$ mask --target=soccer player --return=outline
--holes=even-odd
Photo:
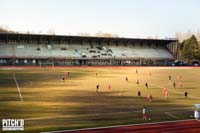
[[[109,83],[108,89],[111,90],[111,85]]]
[[[167,99],[169,94],[167,89],[164,93],[164,94]]]
[[[128,82],[128,77],[125,78],[126,82]]]
[[[146,81],[145,86],[147,89],[148,87],[148,83]]]
[[[174,80],[173,87],[176,88],[176,84]]]
[[[100,86],[99,85],[98,83],[96,86],[96,92],[98,92]]]
[[[166,98],[167,98],[169,94],[168,89],[164,87],[163,89],[163,93]]]
[[[136,81],[137,85],[139,85],[139,80]]]
[[[141,92],[139,90],[137,96],[141,96]]]
[[[143,113],[143,120],[147,120],[147,111],[145,106],[142,111]]]
[[[183,87],[183,85],[182,81],[179,81],[179,86],[182,87]]]
[[[64,81],[67,77],[67,76],[66,72],[65,72],[62,79]]]
[[[184,94],[185,98],[189,97],[188,96],[188,94],[187,90]]]
[[[163,89],[163,93],[168,89],[164,87]]]
[[[171,80],[171,75],[169,75],[169,80]]]
[[[153,98],[152,96],[151,93],[148,98],[148,99],[151,103]]]

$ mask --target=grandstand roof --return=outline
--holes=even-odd
[[[32,41],[40,43],[45,42],[52,43],[61,43],[66,42],[70,44],[72,41],[87,42],[95,42],[100,44],[103,43],[108,43],[112,42],[117,43],[141,43],[152,44],[152,43],[160,45],[164,45],[178,41],[175,39],[148,39],[130,38],[117,38],[111,37],[113,38],[103,37],[95,37],[77,36],[59,35],[55,35],[37,34],[30,34],[12,33],[0,33],[0,42],[30,42]]]

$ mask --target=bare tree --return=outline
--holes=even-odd
[[[100,32],[96,32],[95,35],[95,36],[100,37],[116,37],[116,38],[120,36],[116,35],[118,34],[106,33],[99,31]]]
[[[195,35],[198,41],[200,41],[200,32],[198,29],[195,33],[193,30],[193,32],[190,30],[189,30],[185,33],[177,32],[175,35],[177,39],[181,42],[182,42],[187,39],[191,37],[193,35]]]
[[[91,34],[85,32],[81,32],[76,35],[80,36],[91,36]]]

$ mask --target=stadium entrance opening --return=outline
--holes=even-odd
[[[87,65],[87,61],[85,60],[79,60],[79,65]]]

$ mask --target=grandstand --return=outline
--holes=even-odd
[[[145,39],[123,38],[117,38],[95,37],[71,36],[52,35],[30,34],[6,33],[0,33],[0,65],[64,65],[123,65],[162,65],[168,65],[177,58],[177,40],[170,39],[166,40],[160,39]]]

